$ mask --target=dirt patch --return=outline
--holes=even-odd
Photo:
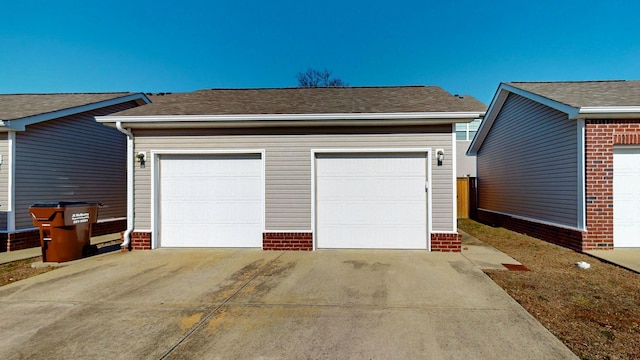
[[[640,275],[580,253],[501,228],[495,228],[465,219],[458,222],[460,229],[518,260],[530,271],[512,271],[484,270],[488,275],[531,314],[582,359],[640,359]],[[580,261],[584,261],[592,265],[589,269],[580,269],[575,264]]]
[[[35,257],[29,259],[17,261],[0,265],[0,286],[2,286],[34,276],[54,270],[56,267],[48,267],[34,268],[30,265],[35,262],[42,262],[42,257]]]

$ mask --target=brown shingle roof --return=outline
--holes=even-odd
[[[484,112],[487,106],[469,96],[460,97],[452,95],[437,86],[402,86],[400,87],[351,87],[252,89],[221,89],[203,90],[192,92],[150,96],[152,103],[142,107],[130,109],[115,115],[122,116],[173,115],[221,115],[244,114],[310,114],[333,113],[389,113],[412,112]]]
[[[0,120],[13,120],[46,113],[67,109],[121,97],[131,94],[132,93],[67,93],[65,94],[0,94]]]
[[[507,84],[523,90],[531,92],[542,96],[577,108],[584,107],[617,106],[640,106],[640,81],[636,80],[630,81],[588,81],[566,82],[512,82]]]

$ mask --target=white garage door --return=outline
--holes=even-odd
[[[427,163],[426,154],[403,154],[318,154],[316,158],[316,231],[318,248],[427,249],[427,194],[425,188],[427,177]]]
[[[263,194],[262,161],[260,155],[254,155],[204,156],[178,155],[163,155],[160,159],[159,179],[160,187],[160,246],[167,247],[261,247],[263,226]]]
[[[614,247],[640,247],[640,149],[636,148],[616,148],[614,151],[614,177],[613,186],[614,208]]]

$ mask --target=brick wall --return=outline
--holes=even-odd
[[[7,252],[21,250],[36,247],[40,247],[40,235],[39,230],[27,230],[29,231],[24,231],[12,233],[6,233],[0,234],[0,252]]]
[[[446,252],[461,252],[461,240],[462,236],[458,233],[431,233],[431,251]]]
[[[477,213],[478,217],[478,221],[492,226],[503,227],[510,230],[537,238],[558,245],[569,248],[574,250],[581,251],[584,233],[579,231],[527,220],[516,218],[506,215],[485,211],[478,209]]]
[[[313,250],[313,236],[311,232],[292,233],[284,232],[265,232],[263,235],[263,250],[284,250],[307,251]]]
[[[640,120],[587,120],[585,126],[585,137],[586,167],[585,171],[586,183],[586,219],[587,231],[583,237],[581,250],[602,249],[613,249],[613,145],[635,145],[640,144]]]

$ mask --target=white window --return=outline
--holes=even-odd
[[[481,123],[481,119],[477,119],[469,123],[456,123],[456,140],[465,141],[469,141],[473,139]]]

